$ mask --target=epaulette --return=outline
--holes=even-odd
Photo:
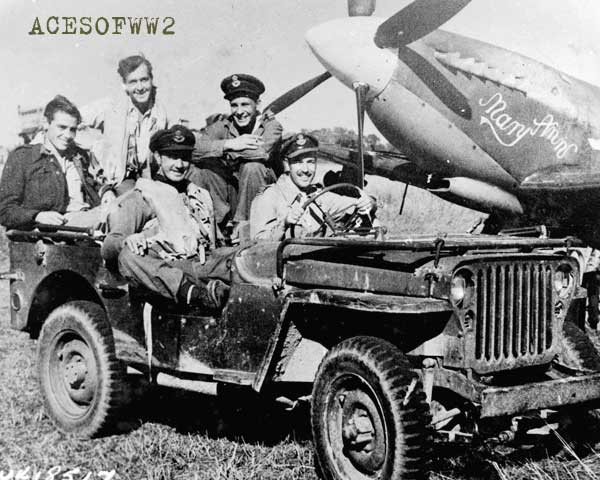
[[[31,152],[37,147],[41,146],[38,144],[24,144],[17,147],[9,153],[9,157],[13,157],[16,155],[20,157],[26,156],[27,157],[31,156],[32,158],[35,156],[35,152]]]
[[[272,122],[270,121],[276,120],[276,116],[269,110],[266,110],[268,111],[262,113],[262,121],[263,123],[268,122]]]
[[[270,185],[266,185],[262,186],[262,187],[257,194],[257,195],[261,195],[265,192],[271,187],[276,184],[268,184]]]
[[[37,144],[33,144],[29,143],[31,144],[23,144],[16,147],[13,151],[14,152],[21,150],[27,149],[31,149]]]

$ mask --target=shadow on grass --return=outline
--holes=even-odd
[[[543,463],[549,463],[552,470],[547,478],[564,478],[555,476],[556,465],[560,465],[562,475],[572,470],[567,465],[573,465],[572,469],[577,469],[585,458],[597,458],[598,454],[597,450],[600,445],[600,410],[591,410],[586,412],[574,411],[567,424],[556,433],[552,432],[547,435],[533,436],[525,436],[516,444],[494,446],[486,445],[463,445],[444,443],[436,445],[430,468],[437,474],[434,478],[487,479],[531,479],[531,471],[520,467],[533,464],[542,465],[533,468],[542,473]],[[580,478],[590,478],[588,475]]]
[[[181,434],[204,434],[211,438],[224,438],[265,445],[275,445],[288,437],[302,442],[310,439],[309,403],[299,403],[297,407],[289,411],[269,397],[261,397],[248,389],[236,388],[221,388],[217,397],[183,390],[151,385],[141,377],[129,379],[130,403],[124,408],[123,417],[119,430],[123,433],[134,430],[145,422],[158,423],[175,428]]]
[[[187,391],[149,385],[138,377],[133,389],[135,398],[126,410],[126,422],[132,430],[145,423],[156,423],[172,427],[180,434],[201,434],[213,439],[226,439],[261,445],[272,446],[290,438],[301,443],[310,442],[310,412],[308,403],[302,403],[294,410],[288,411],[266,398],[260,398],[247,390],[231,388],[224,389],[218,398]],[[552,434],[534,439],[529,437],[518,445],[492,447],[483,445],[440,443],[435,446],[429,467],[433,474],[432,479],[480,479],[531,478],[527,468],[519,468],[534,462],[557,462],[561,464],[578,463],[579,459],[598,454],[593,449],[600,441],[600,413],[594,411],[587,413],[575,412],[573,423],[561,431],[561,435],[573,450],[569,450],[558,436]]]

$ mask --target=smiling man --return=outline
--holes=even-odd
[[[214,223],[212,202],[207,191],[186,180],[195,139],[193,133],[184,126],[176,125],[170,128],[156,132],[150,140],[150,149],[158,166],[158,170],[153,180],[142,178],[137,180],[134,188],[117,199],[108,215],[107,223],[108,233],[104,241],[101,252],[110,269],[118,265],[118,270],[133,286],[142,287],[180,304],[211,309],[220,308],[226,299],[228,288],[222,279],[228,280],[228,270],[223,268],[223,263],[214,254],[207,257],[206,252],[214,247]]]
[[[168,126],[168,118],[165,108],[156,101],[157,88],[154,83],[152,64],[142,55],[133,55],[120,60],[117,70],[121,78],[125,97],[101,100],[82,109],[83,125],[101,132],[101,137],[91,147],[102,165],[107,182],[120,194],[132,188],[138,177],[149,177],[149,142],[152,134]]]
[[[271,115],[264,115],[259,111],[260,97],[265,91],[264,84],[255,76],[244,74],[236,74],[226,77],[221,83],[221,88],[230,107],[230,116],[216,121],[207,127],[197,138],[193,159],[195,166],[190,173],[190,179],[199,185],[209,190],[215,204],[215,215],[218,224],[223,228],[228,221],[232,221],[234,225],[249,219],[251,203],[257,194],[276,179],[273,169],[276,161],[275,154],[278,150],[282,132],[281,124]]]
[[[292,227],[296,227],[294,233],[296,237],[317,236],[325,235],[323,217],[323,212],[327,213],[335,222],[356,211],[361,215],[369,215],[375,208],[375,200],[363,192],[359,198],[346,197],[332,192],[326,192],[305,209],[303,205],[310,195],[318,193],[322,187],[313,183],[316,172],[318,149],[318,142],[312,135],[298,134],[286,141],[282,148],[284,173],[279,178],[275,184],[271,185],[252,202],[250,221],[251,235],[253,239],[260,240],[278,241],[290,236]]]
[[[44,110],[45,124],[45,132],[39,143],[21,146],[9,155],[0,183],[0,223],[8,228],[31,229],[37,224],[61,225],[66,223],[93,226],[99,219],[101,213],[91,208],[99,204],[99,196],[97,192],[99,185],[93,175],[97,169],[94,159],[83,150],[76,146],[74,142],[81,116],[77,107],[66,98],[58,95],[46,105]]]

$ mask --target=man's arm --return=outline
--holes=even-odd
[[[199,160],[206,158],[221,158],[226,155],[230,159],[244,161],[268,161],[273,150],[277,148],[281,139],[283,129],[280,123],[273,118],[264,120],[263,131],[260,135],[248,134],[233,138],[228,138],[227,129],[222,121],[216,122],[207,127],[203,134],[196,134],[196,143],[193,158]]]
[[[285,199],[276,193],[273,188],[269,188],[255,198],[252,202],[250,216],[250,228],[251,238],[255,240],[270,241],[278,241],[284,239],[288,226],[286,222],[286,218],[289,210],[289,206],[285,204]]]
[[[227,140],[227,132],[223,122],[218,121],[208,126],[202,133],[195,132],[196,140],[192,158],[195,160],[200,160],[206,158],[218,158],[223,157],[225,150],[225,144]]]
[[[112,106],[112,100],[109,98],[102,98],[102,99],[94,101],[80,108],[81,117],[80,129],[85,128],[91,128],[100,130],[104,130],[104,124],[106,113]]]
[[[376,202],[374,198],[368,195],[363,192],[360,198],[356,198],[338,194],[333,192],[327,192],[322,196],[320,204],[325,211],[336,221],[342,220],[345,215],[352,214],[357,208],[362,216],[373,212],[376,206]]]
[[[118,199],[115,203],[113,203],[107,217],[107,228],[108,232],[102,245],[101,252],[103,258],[108,262],[112,262],[116,261],[124,245],[125,239],[129,236],[142,230],[147,221],[151,219],[153,215],[151,209],[138,190],[131,190]]]
[[[0,180],[0,223],[8,229],[15,228],[32,228],[35,222],[35,217],[41,211],[36,209],[26,208],[22,206],[25,188],[25,174],[26,150],[22,149],[17,149],[9,155]]]
[[[238,159],[242,161],[257,161],[266,162],[269,160],[274,149],[279,147],[282,135],[283,129],[280,123],[275,118],[269,118],[262,121],[264,130],[260,137],[261,141],[255,148],[229,152],[228,156],[233,159]]]

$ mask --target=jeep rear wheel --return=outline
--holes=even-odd
[[[317,459],[323,476],[328,479],[415,479],[424,477],[428,445],[429,410],[418,375],[413,372],[405,356],[393,345],[380,339],[371,337],[356,337],[341,342],[329,352],[320,365],[312,394],[312,427]]]
[[[58,428],[65,432],[88,437],[100,435],[108,432],[114,424],[122,397],[123,380],[121,366],[116,358],[112,333],[104,311],[99,305],[86,301],[73,301],[59,307],[49,315],[42,328],[38,342],[38,374],[46,411]]]

